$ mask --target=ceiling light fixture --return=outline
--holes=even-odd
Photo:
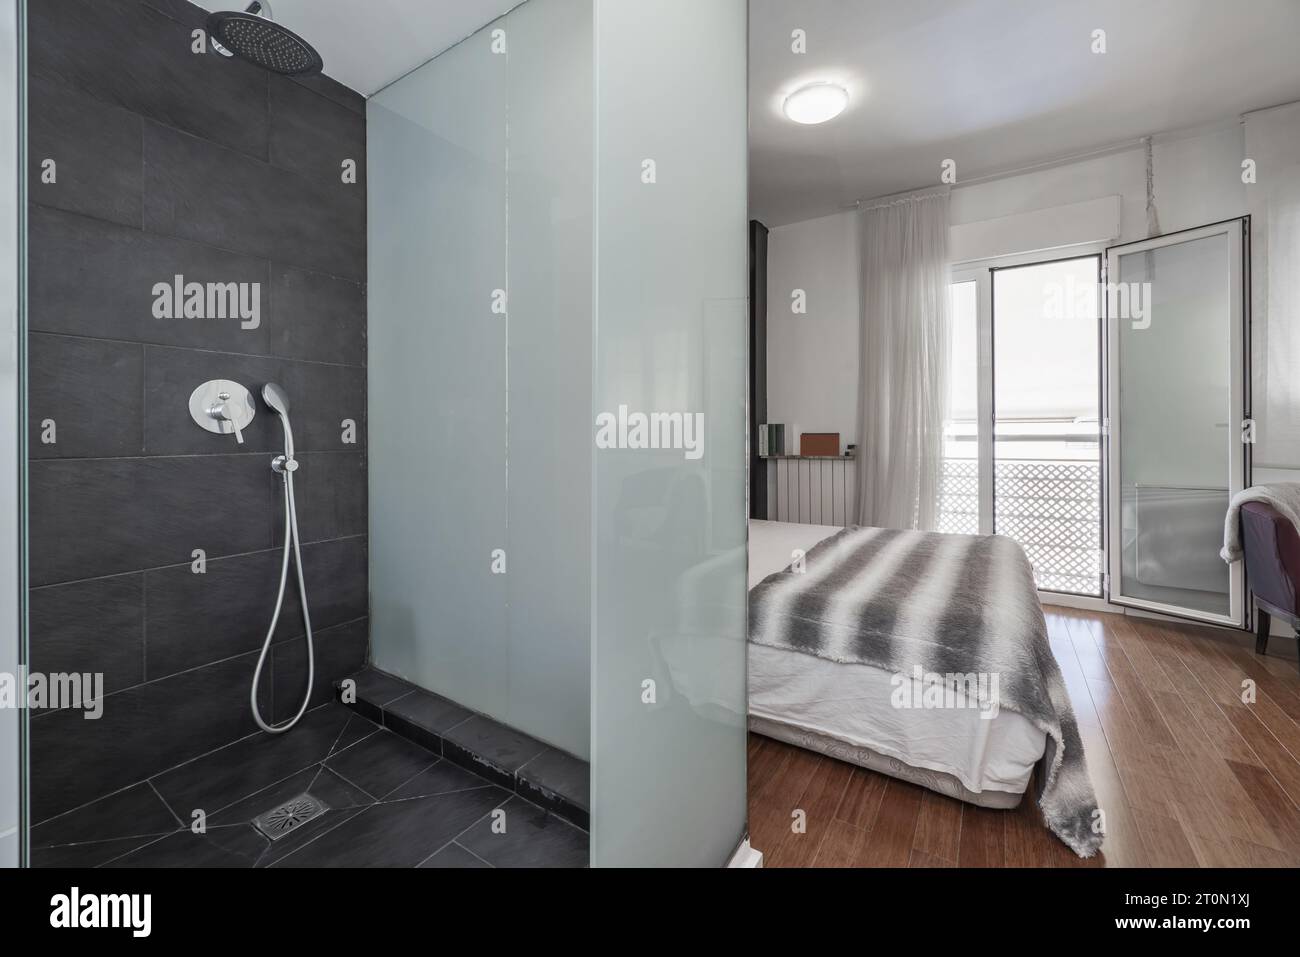
[[[843,87],[829,82],[819,82],[806,85],[796,90],[784,100],[783,111],[787,118],[796,123],[807,125],[824,123],[834,118],[844,111],[849,101],[849,94]]]

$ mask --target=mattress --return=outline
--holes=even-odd
[[[908,780],[970,802],[993,807],[1013,807],[1027,787],[1035,764],[1043,756],[1047,736],[1020,714],[1003,709],[990,719],[974,709],[898,709],[891,705],[895,674],[866,664],[834,662],[817,656],[752,643],[748,644],[750,726],[755,731]],[[790,565],[795,549],[807,551],[822,540],[840,531],[840,527],[752,520],[749,531],[749,587]]]

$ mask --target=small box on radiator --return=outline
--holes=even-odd
[[[800,435],[800,456],[829,456],[838,457],[840,453],[840,433],[815,433],[805,432]]]

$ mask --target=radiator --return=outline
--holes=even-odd
[[[856,482],[856,461],[848,457],[818,457],[778,456],[765,459],[768,479],[767,518],[771,520],[827,525],[845,526],[853,523]]]

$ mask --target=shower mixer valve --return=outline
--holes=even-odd
[[[196,424],[210,432],[227,435],[233,434],[239,444],[244,444],[243,432],[253,420],[256,410],[256,405],[250,392],[241,384],[228,380],[211,380],[196,387],[189,400],[189,411]]]

